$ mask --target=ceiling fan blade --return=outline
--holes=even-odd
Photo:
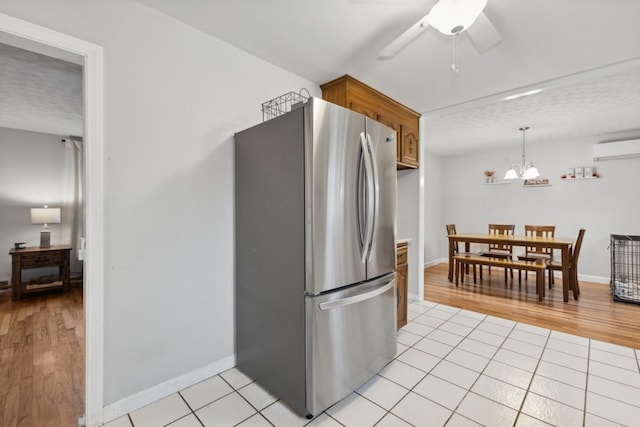
[[[429,27],[428,14],[427,14],[399,36],[379,52],[378,57],[380,59],[390,59],[403,49],[424,30]]]
[[[484,13],[480,13],[480,14],[472,25],[466,30],[473,45],[479,53],[483,53],[489,50],[501,42],[501,37],[497,30]]]
[[[387,5],[406,4],[417,3],[421,0],[348,0],[348,3],[357,4],[372,4]]]

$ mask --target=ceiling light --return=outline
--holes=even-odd
[[[428,16],[428,20],[431,25],[443,34],[454,36],[453,55],[451,67],[455,73],[459,73],[458,58],[458,36],[472,25],[483,10],[488,0],[441,0],[433,6]]]
[[[525,141],[525,133],[530,128],[525,126],[518,129],[522,132],[523,137],[522,148],[522,160],[520,164],[513,164],[509,170],[505,173],[504,179],[515,179],[520,178],[524,180],[530,179],[534,179],[540,176],[538,169],[534,166],[532,162],[526,160]]]
[[[524,92],[504,97],[504,98],[501,99],[505,101],[516,99],[522,97],[536,94],[542,92],[543,89],[533,89],[535,90],[531,90]]]
[[[471,26],[486,5],[487,0],[440,0],[431,10],[428,16],[429,22],[432,26],[442,33],[448,35],[454,35],[462,32]]]

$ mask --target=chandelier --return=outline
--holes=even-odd
[[[525,133],[530,128],[525,126],[518,129],[522,132],[523,137],[522,144],[522,159],[520,164],[513,164],[509,170],[505,173],[504,179],[515,179],[519,178],[524,179],[534,179],[540,176],[538,169],[534,166],[532,162],[526,160],[525,141]]]

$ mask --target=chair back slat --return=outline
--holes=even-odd
[[[555,226],[551,225],[525,225],[524,227],[526,236],[541,237],[549,238],[550,237],[554,237],[555,233]],[[550,257],[552,256],[553,250],[550,248],[526,247],[526,255],[534,254],[537,255],[547,255]]]
[[[489,234],[496,235],[514,235],[515,226],[514,224],[488,224]],[[512,251],[512,245],[500,243],[493,243],[489,245],[489,250],[493,250]]]

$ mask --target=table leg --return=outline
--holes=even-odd
[[[542,301],[545,293],[544,278],[544,270],[536,270],[536,286],[538,293],[538,297],[539,301]]]
[[[449,282],[453,282],[453,270],[454,264],[453,266],[454,247],[454,243],[453,239],[449,236],[449,261],[448,280]]]
[[[572,287],[571,276],[569,269],[569,262],[570,252],[568,246],[563,246],[561,250],[562,273],[563,295],[563,299],[565,303],[568,302],[568,290]]]
[[[11,280],[12,296],[12,300],[19,300],[21,297],[21,270],[22,272],[21,265],[21,260],[19,255],[12,255],[12,273]]]
[[[470,242],[465,242],[465,252],[468,253],[470,252]],[[466,275],[467,274],[469,273],[470,265],[468,264],[466,264],[465,271]],[[474,275],[475,273],[475,264],[474,266]],[[475,282],[475,275],[474,277],[474,284]]]
[[[62,263],[60,268],[61,272],[63,287],[63,292],[69,291],[70,285],[70,251],[62,251]]]

